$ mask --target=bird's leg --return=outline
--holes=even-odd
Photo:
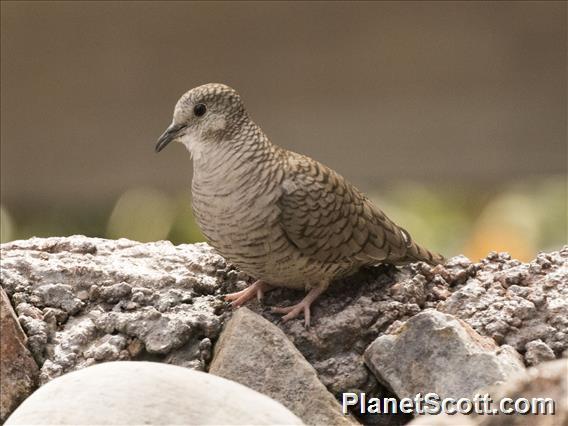
[[[273,289],[269,284],[261,280],[257,280],[257,281],[245,289],[241,291],[225,295],[225,301],[231,301],[231,305],[234,307],[239,307],[252,298],[256,295],[259,301],[263,298],[264,292],[269,291]]]
[[[321,294],[327,289],[327,285],[320,285],[320,286],[312,288],[306,296],[298,304],[287,307],[272,307],[271,312],[285,314],[282,319],[285,321],[295,318],[303,311],[305,322],[306,329],[310,326],[310,307],[313,301]]]

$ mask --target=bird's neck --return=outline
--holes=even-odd
[[[196,140],[192,150],[194,165],[194,180],[211,181],[221,179],[225,181],[229,180],[237,182],[254,171],[258,171],[277,161],[280,149],[275,145],[273,145],[261,129],[251,120],[235,129],[228,129],[220,140]]]

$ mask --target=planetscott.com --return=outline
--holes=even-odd
[[[383,398],[369,397],[364,393],[343,393],[342,403],[343,413],[347,414],[349,407],[358,407],[361,414],[396,414],[400,413],[417,415],[426,414],[434,415],[443,413],[450,414],[486,414],[490,415],[505,414],[529,414],[554,415],[556,402],[551,398],[503,398],[498,401],[494,401],[489,394],[477,394],[472,398],[442,398],[434,393],[418,394],[411,398]]]

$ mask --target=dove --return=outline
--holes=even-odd
[[[351,275],[363,267],[384,264],[400,265],[420,261],[434,265],[444,263],[444,257],[418,245],[407,231],[393,222],[360,191],[335,171],[311,158],[276,145],[251,118],[239,94],[229,86],[217,83],[208,83],[194,88],[183,94],[175,106],[172,123],[159,138],[156,147],[157,153],[174,141],[185,145],[193,159],[192,206],[196,221],[209,244],[227,260],[257,280],[247,288],[225,296],[236,308],[278,286],[308,292],[299,303],[286,307],[273,307],[272,311],[283,315],[285,322],[303,314],[306,327],[310,325],[310,305],[336,280]]]

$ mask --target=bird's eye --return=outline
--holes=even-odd
[[[197,117],[201,117],[202,116],[206,113],[207,109],[206,105],[201,103],[200,103],[194,106],[194,113]]]

